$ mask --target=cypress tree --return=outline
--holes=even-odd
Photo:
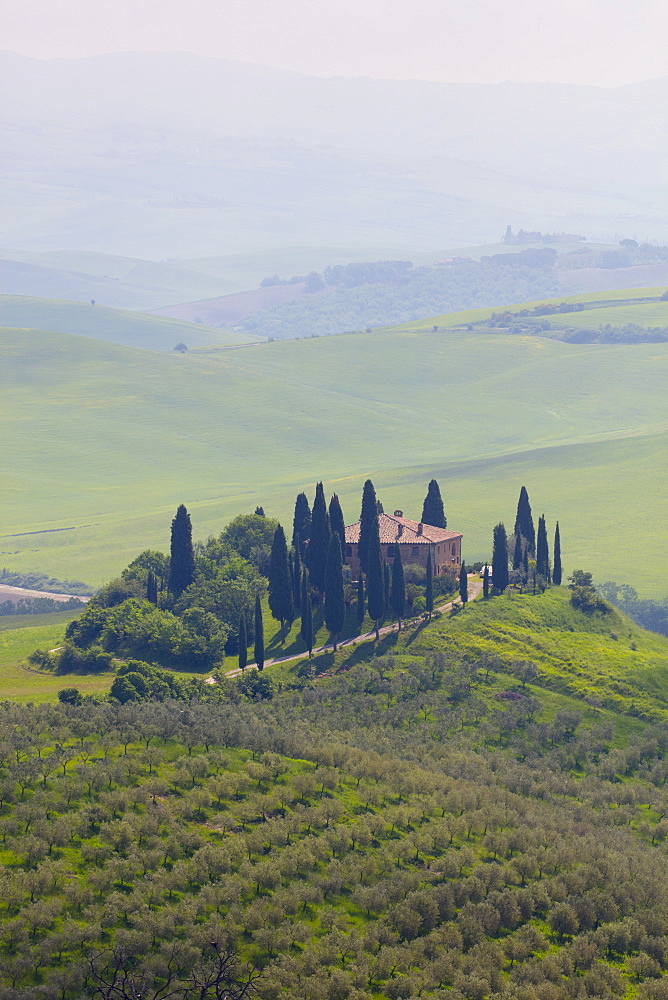
[[[247,636],[245,612],[242,612],[239,618],[238,631],[238,666],[243,671],[247,664],[247,647],[248,643]]]
[[[312,584],[322,596],[325,586],[325,577],[330,535],[330,527],[322,481],[316,485],[316,493],[312,511],[310,539],[305,554],[305,558],[309,571],[309,577]]]
[[[307,572],[305,568],[302,572],[301,587],[301,628],[300,633],[308,652],[310,660],[312,655],[313,643],[313,619],[311,598]]]
[[[550,569],[549,568],[549,553],[545,518],[544,514],[539,516],[536,549],[536,570],[537,574],[549,582]]]
[[[444,508],[439,486],[436,480],[432,479],[429,484],[427,494],[424,501],[421,521],[426,524],[441,528],[447,528],[447,520],[444,513]]]
[[[345,554],[346,550],[345,541],[345,527],[344,518],[340,502],[337,494],[333,494],[330,500],[329,507],[329,518],[331,531],[338,536],[340,542],[342,563],[345,563]]]
[[[292,565],[293,577],[293,595],[295,609],[300,605],[301,595],[301,582],[302,568],[299,550],[299,545],[293,549],[293,561]]]
[[[494,527],[493,536],[492,579],[494,592],[501,593],[508,587],[508,564],[507,535],[504,523],[499,523]]]
[[[334,650],[336,653],[338,636],[343,628],[345,619],[345,604],[340,542],[338,534],[333,531],[331,535],[326,569],[325,592],[325,607],[324,611],[325,623],[332,636]]]
[[[390,608],[390,593],[391,589],[390,572],[389,564],[383,559],[383,576],[384,588],[385,614]]]
[[[311,511],[306,494],[302,492],[296,498],[293,522],[293,528],[292,545],[296,548],[300,548],[300,556],[303,555],[304,545],[310,535],[311,525]]]
[[[468,601],[468,581],[465,563],[463,560],[460,568],[459,581],[459,589],[460,597],[464,607]]]
[[[554,542],[554,557],[553,580],[555,585],[560,586],[562,579],[562,569],[561,554],[560,535],[559,522],[556,523]]]
[[[483,596],[486,600],[489,596],[489,565],[485,564],[483,575]]]
[[[515,536],[515,541],[512,565],[514,570],[518,570],[522,567],[523,556],[522,535],[518,533]]]
[[[529,557],[528,546],[524,551],[523,562],[522,566],[523,570],[523,582],[528,585],[529,579]]]
[[[255,628],[254,657],[257,668],[261,672],[264,668],[265,653],[264,640],[264,633],[262,611],[259,594],[255,602],[254,622]]]
[[[428,557],[426,572],[425,595],[425,608],[429,616],[429,620],[431,620],[434,605],[433,582],[433,566],[431,552]]]
[[[531,556],[535,556],[535,531],[528,494],[526,487],[522,485],[519,498],[514,530],[515,535],[521,535],[526,541]]]
[[[360,570],[357,586],[357,601],[356,614],[358,625],[361,626],[364,620],[365,614],[365,603],[364,580]]]
[[[368,550],[367,589],[367,602],[369,615],[374,622],[376,639],[379,639],[379,622],[385,612],[385,604],[384,563],[381,548],[377,521],[370,537]]]
[[[272,544],[268,576],[269,586],[269,606],[273,617],[280,622],[282,631],[286,622],[291,623],[294,617],[293,588],[293,581],[290,571],[286,540],[283,528],[279,525],[275,531]]]
[[[368,554],[370,542],[373,532],[378,530],[378,514],[376,494],[372,482],[368,479],[364,485],[363,490],[360,521],[360,531],[358,549],[359,560],[363,573],[368,574]]]
[[[390,603],[393,612],[398,621],[398,630],[401,631],[402,619],[404,617],[406,600],[405,582],[401,554],[400,546],[395,543],[394,550],[394,559],[392,567],[391,596]]]
[[[158,596],[157,578],[153,572],[149,571],[148,573],[146,591],[146,599],[153,604],[157,604]]]
[[[177,597],[193,582],[194,574],[194,555],[192,541],[192,529],[190,517],[185,506],[181,504],[177,509],[176,514],[172,522],[171,531],[170,565],[168,587],[169,591]]]

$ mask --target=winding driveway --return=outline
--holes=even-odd
[[[337,644],[337,650],[364,642],[375,640],[375,628],[370,631],[344,640]],[[307,651],[303,651],[276,658],[265,660],[265,667],[309,657]],[[482,580],[477,576],[471,576],[468,580],[468,586],[469,602],[480,596],[482,590]],[[440,612],[451,610],[454,606],[459,604],[460,600],[458,597],[434,609]],[[381,636],[398,631],[398,623],[393,623],[380,629],[378,634]],[[329,643],[313,649],[313,655],[334,650],[333,643]],[[238,667],[225,672],[225,676],[231,678],[239,676],[243,671]],[[257,669],[257,664],[247,664],[246,669]]]

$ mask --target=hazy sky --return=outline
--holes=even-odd
[[[666,16],[665,0],[643,0],[642,5],[623,0],[3,0],[0,16],[0,44],[6,49],[41,58],[72,57],[118,51],[188,51],[208,56],[236,59],[321,75],[365,76],[471,82],[546,81],[614,85],[668,74],[665,39],[661,27]]]

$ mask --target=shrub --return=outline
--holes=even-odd
[[[69,687],[58,691],[58,698],[61,703],[75,705],[79,705],[82,701],[82,696],[80,690],[75,687]]]

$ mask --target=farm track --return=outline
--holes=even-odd
[[[371,631],[343,640],[337,644],[337,649],[346,648],[364,642],[375,641],[376,635],[373,629]],[[308,657],[308,651],[265,660],[264,667],[267,667]],[[482,581],[477,576],[469,579],[469,601],[476,599],[482,593]],[[460,602],[458,597],[438,607],[435,611],[442,612],[451,610]],[[379,629],[379,635],[383,636],[399,630],[396,622],[389,625]],[[313,649],[313,655],[334,650],[332,642]],[[226,672],[224,676],[232,678],[240,676],[242,672],[241,668],[235,668]],[[247,664],[246,669],[257,669],[257,663]]]

